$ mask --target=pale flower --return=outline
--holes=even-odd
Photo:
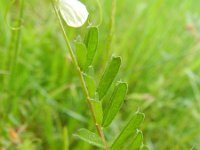
[[[86,6],[83,4],[78,0],[59,0],[58,5],[60,12],[64,20],[67,24],[68,25],[72,27],[81,27],[86,21],[88,17],[88,12]]]

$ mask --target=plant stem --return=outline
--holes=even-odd
[[[85,94],[89,109],[91,113],[93,119],[93,123],[94,122],[98,133],[104,143],[105,149],[106,150],[108,150],[109,149],[107,145],[107,143],[105,139],[104,132],[103,134],[102,126],[97,123],[97,120],[95,114],[93,105],[92,105],[90,96],[87,88],[86,83],[84,79],[84,77],[81,71],[77,61],[75,55],[71,46],[69,42],[69,40],[64,28],[63,24],[58,11],[56,6],[54,2],[54,0],[51,0],[52,2],[53,7],[56,15],[59,22],[60,27],[62,31],[64,38],[65,41],[71,57],[72,58],[72,62],[73,62],[79,75],[79,76],[84,93]]]

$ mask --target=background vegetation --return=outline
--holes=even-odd
[[[110,134],[105,136],[113,135],[119,132],[120,128],[131,112],[135,112],[138,108],[145,113],[146,117],[142,129],[144,133],[144,140],[152,150],[177,150],[200,149],[199,141],[200,137],[200,71],[199,67],[200,63],[200,39],[199,35],[200,25],[200,11],[199,9],[200,1],[196,0],[117,0],[116,13],[111,1],[101,0],[103,17],[103,21],[99,28],[100,37],[98,49],[98,53],[95,59],[95,71],[99,72],[98,79],[105,67],[106,61],[113,54],[122,56],[123,65],[120,71],[118,78],[129,82],[129,89],[125,104],[112,125],[112,128],[107,129]],[[76,72],[72,64],[59,27],[50,3],[48,0],[39,1],[34,0],[24,1],[23,7],[19,0],[14,1],[2,0],[0,2],[0,145],[1,149],[18,149],[23,150],[46,149],[64,149],[65,146],[69,145],[71,149],[95,149],[88,144],[77,140],[72,134],[80,127],[93,128],[87,108]],[[99,17],[99,10],[96,1],[90,0],[83,0],[90,12],[89,23],[94,25],[98,24]],[[66,30],[70,36],[71,42],[84,38],[87,24],[79,29],[73,29],[66,26]],[[65,138],[67,134],[69,141]]]

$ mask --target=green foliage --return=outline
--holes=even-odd
[[[91,100],[92,106],[93,104],[95,114],[96,116],[97,122],[98,124],[102,124],[103,114],[102,106],[102,102],[97,100]]]
[[[105,95],[108,91],[111,85],[117,74],[121,64],[121,58],[119,57],[112,57],[111,61],[108,63],[104,73],[101,79],[97,88],[97,91],[99,95],[99,99],[101,100]]]
[[[144,114],[139,112],[135,113],[127,124],[123,129],[119,135],[113,143],[111,147],[111,150],[116,150],[121,149],[124,145],[128,138],[130,138],[131,135],[135,134],[137,130],[143,121],[144,119]]]
[[[85,45],[86,44],[81,43],[77,43],[79,42],[75,43],[75,47],[76,57],[79,65],[82,70],[84,70],[86,67],[87,53],[87,49]]]
[[[109,146],[122,129],[124,123],[129,115],[139,107],[145,114],[145,123],[141,126],[144,134],[144,144],[150,144],[151,149],[176,150],[200,149],[200,129],[199,125],[200,95],[200,71],[199,67],[200,61],[199,42],[199,9],[200,1],[194,0],[174,0],[170,1],[154,0],[134,0],[116,1],[116,13],[112,13],[114,6],[111,1],[99,0],[102,7],[103,19],[99,27],[98,47],[93,58],[91,65],[87,68],[84,62],[85,51],[76,52],[76,46],[72,46],[76,55],[88,87],[91,99],[98,100],[95,83],[99,83],[106,64],[111,55],[121,56],[123,62],[117,76],[114,81],[119,79],[128,83],[129,90],[125,98],[125,103],[110,125],[104,129],[105,136]],[[73,133],[83,126],[95,132],[94,124],[91,119],[78,76],[70,58],[58,24],[48,1],[24,0],[24,12],[22,18],[20,18],[21,0],[16,1],[0,0],[0,7],[0,119],[0,149],[22,149],[44,150],[49,149],[53,150],[64,149],[68,144],[70,149],[77,150],[81,149],[88,150],[99,149],[87,143],[72,137]],[[90,17],[83,27],[74,29],[64,25],[71,44],[78,40],[85,47],[88,54],[87,41],[82,42],[89,29],[88,24],[94,26],[93,22],[98,22],[99,9],[95,0],[80,0],[86,4]],[[103,104],[104,100],[109,101],[116,83],[113,82],[103,98]],[[10,129],[14,129],[20,139],[20,143],[15,143],[9,133]],[[123,148],[128,149],[136,136],[132,134]],[[67,126],[69,141],[64,136],[63,126]],[[104,112],[107,105],[103,105]],[[144,145],[142,149],[148,149]],[[95,112],[96,116],[101,113]],[[18,26],[19,20],[22,24]],[[14,64],[15,57],[17,58]]]
[[[103,127],[108,127],[112,122],[115,117],[120,110],[126,96],[128,87],[127,83],[122,82],[118,82],[116,85],[111,97],[107,102],[107,105],[104,109],[102,106],[102,99],[108,92],[118,72],[121,65],[121,57],[112,57],[111,61],[107,63],[106,68],[97,88],[96,92],[98,93],[98,100],[95,96],[95,91],[96,87],[94,77],[93,67],[90,61],[90,68],[88,64],[89,69],[88,72],[91,76],[85,73],[83,73],[86,82],[86,87],[88,91],[89,96],[95,99],[89,99],[89,103],[92,103],[90,108],[94,116],[95,120],[95,125],[101,125],[101,123]],[[114,150],[117,149],[121,149],[127,142],[127,138],[134,134],[142,122],[144,118],[144,114],[140,113],[136,113],[126,126],[124,128],[120,134],[114,142],[110,148]],[[99,136],[92,132],[91,132],[86,129],[80,129],[76,135],[83,140],[89,143],[97,146],[102,147],[104,143],[100,143],[106,139],[102,139],[98,136],[102,137],[102,132]],[[91,60],[90,58],[94,59],[94,50],[97,47],[93,45],[93,42],[97,42],[98,36],[98,27],[91,27],[89,30],[88,36],[86,41],[88,50],[87,55],[87,60]],[[141,132],[136,135],[135,139],[132,143],[131,147],[136,147],[141,144],[142,140],[142,134]],[[77,60],[80,68],[84,68],[83,63],[79,62],[84,62],[82,57],[86,56],[80,53],[76,53]],[[76,48],[77,52],[86,51],[84,45],[85,44],[76,44]],[[104,147],[108,146],[107,143]],[[98,133],[103,131],[98,131]],[[89,54],[92,53],[92,55]]]
[[[124,101],[124,99],[126,95],[128,86],[127,87],[127,83],[118,82],[116,86],[112,95],[104,111],[103,122],[103,126],[106,127],[110,124],[116,115],[119,111]]]
[[[130,147],[130,150],[140,150],[140,148],[143,142],[143,135],[141,131],[137,131],[136,136],[134,138],[132,143]]]
[[[90,144],[94,145],[95,146],[103,148],[104,146],[102,141],[100,137],[94,133],[86,129],[82,128],[83,129],[79,129],[75,135],[74,133],[74,136],[79,138],[84,141],[89,143]]]
[[[108,92],[118,72],[121,65],[121,57],[112,57],[111,61],[107,63],[106,68],[97,88],[96,87],[94,77],[93,79],[94,74],[93,70],[92,61],[96,52],[97,45],[98,41],[98,27],[90,27],[88,35],[86,39],[87,53],[87,61],[86,65],[89,70],[85,72],[91,73],[91,68],[92,70],[92,76],[87,74],[82,72],[84,79],[81,78],[83,84],[83,88],[86,87],[85,92],[86,90],[86,98],[91,97],[95,99],[88,99],[89,108],[92,114],[94,119],[94,123],[97,128],[97,132],[99,133],[99,136],[85,129],[80,129],[76,135],[83,140],[91,144],[101,147],[104,145],[104,148],[107,150],[107,146],[110,147],[106,144],[106,139],[102,138],[103,134],[103,129],[101,132],[101,125],[104,127],[108,127],[112,122],[115,117],[120,110],[126,96],[128,87],[127,83],[122,82],[118,82],[111,97],[107,102],[107,105],[104,109],[102,106],[102,99]],[[142,122],[145,116],[141,113],[136,113],[134,116],[124,129],[112,145],[111,149],[115,149],[123,147],[126,143],[127,138],[129,138],[131,134],[133,134]],[[83,70],[86,56],[85,58],[86,47],[82,44],[76,44],[76,56],[78,63],[79,67]],[[137,144],[141,144],[142,140],[141,136],[142,132],[137,134],[135,140],[131,146],[137,148]],[[98,98],[94,97],[97,91],[98,95]],[[87,85],[84,85],[84,81],[85,83]],[[100,143],[103,142],[105,143]]]
[[[150,149],[146,146],[144,145],[139,149],[142,150],[148,150]]]
[[[93,61],[96,51],[98,43],[98,28],[96,27],[89,27],[88,35],[87,36],[85,40],[85,43],[88,51],[87,52],[87,58],[86,65],[87,67],[91,65]]]
[[[87,84],[87,87],[90,97],[94,97],[93,98],[95,97],[95,93],[96,85],[95,81],[93,77],[87,74],[84,74],[85,79]]]

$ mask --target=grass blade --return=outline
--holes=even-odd
[[[106,107],[105,112],[103,118],[103,126],[106,127],[110,124],[116,115],[119,111],[124,101],[125,95],[126,95],[128,86],[127,83],[121,83],[123,82],[119,83],[118,83],[115,88],[112,96],[111,97],[110,101],[108,102],[108,106]]]
[[[76,137],[77,137],[82,140],[92,145],[99,147],[104,148],[103,143],[100,137],[96,134],[86,129],[82,128],[83,129],[79,129],[77,133],[73,135]]]
[[[139,112],[135,113],[128,123],[124,128],[120,134],[114,142],[111,147],[111,150],[117,150],[122,148],[120,147],[122,147],[124,143],[126,143],[127,138],[128,138],[135,133],[137,129],[143,121],[144,119],[144,114]]]
[[[108,91],[111,85],[117,74],[121,64],[121,58],[119,57],[112,57],[112,59],[110,63],[108,64],[102,77],[97,88],[97,91],[99,95],[99,99],[101,100],[105,95]]]

